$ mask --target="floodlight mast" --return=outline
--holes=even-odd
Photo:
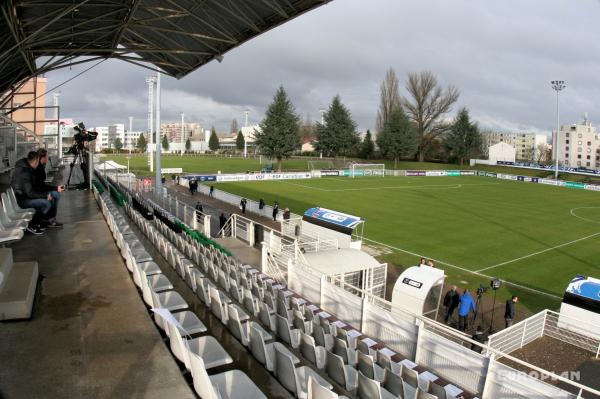
[[[559,92],[566,88],[566,84],[565,81],[559,80],[552,80],[551,83],[552,87],[556,92],[556,107],[557,127],[555,145],[555,180],[558,180],[559,154],[559,146],[560,130],[559,107]]]

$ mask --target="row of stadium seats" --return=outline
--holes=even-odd
[[[300,361],[293,350],[319,371],[323,372],[344,390],[361,398],[448,398],[444,387],[419,379],[416,371],[393,362],[387,357],[369,348],[365,342],[356,340],[327,319],[315,316],[321,310],[308,304],[306,300],[296,295],[274,280],[247,265],[242,265],[213,248],[201,245],[189,237],[176,233],[158,219],[154,218],[155,231],[145,219],[128,208],[128,212],[136,221],[163,256],[201,300],[212,312],[253,355],[259,361],[280,380],[284,386],[298,397],[313,397],[310,388],[332,393],[331,385],[314,370],[305,366],[295,367]],[[289,350],[280,342],[270,342],[272,334],[293,349]]]
[[[232,359],[215,338],[209,335],[192,338],[191,335],[205,333],[207,329],[194,313],[188,310],[188,305],[178,292],[172,290],[173,286],[161,271],[130,226],[125,216],[120,213],[118,209],[107,194],[97,194],[97,198],[108,224],[127,267],[132,274],[134,282],[141,290],[144,301],[154,312],[156,324],[169,336],[169,343],[174,356],[181,361],[192,375],[195,390],[203,398],[238,398],[261,399],[266,397],[246,375],[237,369],[209,376],[206,370],[230,363]]]

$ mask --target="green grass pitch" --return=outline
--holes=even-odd
[[[215,184],[217,188],[256,200],[262,197],[268,203],[275,201],[299,214],[316,205],[360,216],[366,219],[365,238],[399,249],[382,258],[400,266],[417,265],[419,255],[434,259],[447,273],[451,282],[476,287],[481,283],[487,284],[489,280],[484,276],[493,276],[552,295],[537,294],[515,286],[506,286],[502,293],[503,298],[512,293],[522,296],[523,304],[533,311],[546,307],[555,308],[569,281],[577,274],[599,276],[600,242],[600,193],[482,177],[422,177],[344,178],[340,177],[308,180],[247,182]]]
[[[290,207],[294,213],[301,213],[308,208],[317,205],[361,216],[367,220],[365,234],[367,238],[398,249],[381,256],[381,260],[404,267],[416,264],[420,255],[437,260],[448,276],[447,281],[475,288],[488,282],[487,276],[496,276],[519,285],[532,288],[551,295],[539,294],[513,286],[505,286],[498,295],[503,298],[511,294],[520,295],[524,306],[534,311],[547,307],[557,308],[566,285],[577,274],[600,276],[598,262],[600,251],[600,193],[481,177],[387,177],[354,179],[342,178],[279,182],[220,183],[219,188],[257,200],[262,197],[269,203],[278,200],[283,207]],[[163,155],[163,167],[181,167],[187,173],[230,173],[257,170],[272,161],[255,159]],[[551,175],[552,171],[540,171],[493,166],[478,166],[477,168],[503,173],[520,174],[543,177]],[[400,162],[399,169],[459,169],[457,165],[432,163]],[[131,170],[140,175],[150,175],[146,157],[133,155],[130,161]],[[310,161],[304,159],[284,160],[284,170],[308,170]],[[104,158],[127,165],[126,155],[108,155]],[[561,174],[561,178],[576,181],[590,178],[585,176]],[[386,168],[393,166],[387,161]]]

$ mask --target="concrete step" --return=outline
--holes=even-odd
[[[36,290],[39,272],[37,262],[18,262],[13,264],[11,270],[5,277],[6,282],[3,288],[0,292],[0,320],[23,319],[29,318],[32,312],[32,308]]]
[[[10,273],[13,263],[12,252],[12,248],[0,248],[0,292],[2,292],[3,288],[6,283],[7,277]]]

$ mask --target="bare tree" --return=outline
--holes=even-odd
[[[406,88],[411,98],[402,97],[401,103],[410,120],[414,123],[417,134],[419,138],[418,155],[419,162],[423,162],[428,149],[433,141],[448,130],[449,124],[444,120],[443,116],[450,111],[453,105],[457,100],[460,93],[454,86],[448,86],[445,91],[439,86],[436,75],[429,71],[423,71],[419,73],[409,73]]]
[[[230,133],[237,133],[239,130],[237,119],[233,119],[231,122],[230,127]]]
[[[548,162],[548,154],[550,149],[547,143],[542,143],[538,144],[535,152],[536,154],[536,159],[535,159],[538,164],[544,164]]]
[[[385,77],[380,86],[380,103],[377,115],[376,126],[377,132],[382,132],[390,116],[395,108],[400,107],[399,81],[393,68],[390,68],[387,72]]]

